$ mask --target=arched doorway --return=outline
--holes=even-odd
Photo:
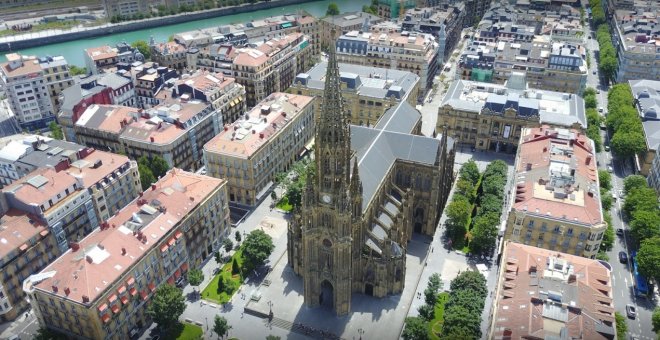
[[[368,283],[366,284],[365,285],[365,295],[369,296],[373,296],[373,284],[369,283]]]
[[[319,304],[323,307],[327,307],[331,309],[335,308],[334,307],[334,290],[332,285],[328,280],[324,280],[321,285],[321,291],[319,295]]]
[[[424,212],[425,214],[424,208],[420,207],[418,207],[417,209],[416,207],[413,217],[415,222],[414,225],[414,232],[417,233],[422,233],[423,224],[424,220]]]

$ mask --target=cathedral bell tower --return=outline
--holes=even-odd
[[[325,306],[334,310],[337,315],[344,315],[350,312],[352,287],[353,237],[361,219],[361,196],[362,186],[358,177],[351,178],[351,147],[349,121],[350,115],[345,111],[341,91],[341,83],[335,51],[332,47],[329,52],[324,92],[316,127],[315,142],[315,158],[316,172],[313,180],[309,177],[303,194],[302,207],[295,218],[289,231],[289,252],[293,252],[300,256],[289,255],[290,263],[296,272],[303,277],[305,304],[310,307]]]

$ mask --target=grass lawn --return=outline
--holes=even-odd
[[[242,253],[242,249],[239,249],[232,257],[230,261],[223,266],[220,272],[216,275],[208,286],[203,290],[202,295],[203,299],[222,304],[228,302],[243,282],[243,280],[240,274],[232,274],[232,265],[235,257],[241,269],[243,265]],[[230,293],[228,293],[223,289],[219,289],[219,284],[223,278],[227,281],[231,282],[232,288]]]
[[[286,212],[290,212],[293,210],[293,206],[289,203],[288,198],[289,197],[285,196],[277,203],[276,207]]]
[[[178,323],[169,333],[162,338],[165,340],[189,340],[202,339],[203,333],[202,328],[196,325],[187,323]]]
[[[449,292],[443,292],[439,294],[438,301],[435,306],[434,315],[434,319],[429,322],[429,339],[440,339],[439,334],[441,333],[444,316],[444,308],[449,296]]]

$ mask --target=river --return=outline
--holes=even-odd
[[[369,4],[371,0],[323,0],[262,10],[183,23],[104,36],[48,45],[15,51],[25,55],[43,56],[48,55],[63,55],[69,64],[84,66],[83,52],[87,48],[105,45],[113,46],[122,41],[131,42],[138,40],[149,40],[151,35],[158,41],[165,41],[172,35],[177,33],[227,24],[238,23],[244,23],[254,19],[259,19],[275,15],[292,14],[301,9],[317,17],[323,16],[331,2],[337,3],[340,11],[345,12],[361,10],[362,6]],[[5,55],[0,55],[0,61],[6,61]]]

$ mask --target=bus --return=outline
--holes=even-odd
[[[638,296],[644,296],[648,295],[649,291],[648,282],[646,278],[639,274],[638,270],[638,266],[636,260],[636,251],[633,251],[631,255],[633,267],[634,286],[635,294]]]

